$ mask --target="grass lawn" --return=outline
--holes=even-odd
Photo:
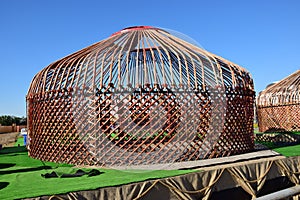
[[[97,168],[102,174],[95,176],[84,175],[80,177],[64,178],[45,178],[40,175],[43,174],[54,172],[59,175],[64,174],[73,174],[79,169],[72,166],[73,165],[63,164],[58,164],[50,162],[43,162],[39,160],[28,157],[26,148],[23,146],[18,147],[17,144],[23,144],[22,138],[19,138],[15,147],[6,147],[0,151],[0,200],[9,199],[13,199],[39,196],[46,195],[60,194],[74,191],[89,190],[110,186],[114,186],[136,182],[152,179],[162,178],[184,174],[196,171],[194,170],[160,170],[150,171],[140,170],[125,171],[110,169]],[[83,171],[88,172],[93,169],[87,169],[81,168]]]
[[[111,169],[97,168],[101,173],[100,175],[92,176],[84,175],[80,177],[64,178],[45,178],[40,175],[53,172],[59,175],[66,174],[73,174],[79,169],[67,164],[58,164],[50,162],[43,162],[39,160],[28,157],[26,148],[23,146],[23,138],[19,137],[14,147],[6,147],[0,151],[0,200],[13,199],[33,197],[45,195],[50,195],[66,193],[74,191],[97,189],[103,187],[114,186],[147,180],[180,175],[193,172],[197,170],[156,170],[152,171],[140,170],[131,170],[124,171]],[[289,146],[283,147],[279,147],[273,144],[268,144],[269,147],[275,151],[287,156],[295,156],[300,155],[300,145]],[[93,169],[81,168],[84,172],[89,172]]]
[[[24,145],[24,141],[23,136],[18,136],[17,140],[14,146],[16,147],[19,146],[23,146]]]
[[[268,148],[273,150],[283,155],[288,157],[295,156],[299,156],[300,154],[300,144],[291,145],[287,146],[284,146],[284,144],[277,143],[271,142],[259,142],[259,143],[264,145],[268,147]],[[279,135],[281,134],[300,135],[300,132],[286,132],[282,133],[265,133],[268,134],[274,134]],[[258,134],[266,134],[264,133],[255,133]]]
[[[282,147],[274,148],[273,150],[283,155],[288,157],[295,156],[299,156],[300,154],[300,145],[292,145],[294,146],[290,146]]]

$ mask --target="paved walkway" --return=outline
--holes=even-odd
[[[113,167],[116,169],[125,170],[129,170],[133,169],[138,170],[138,169],[145,170],[163,170],[186,169],[194,169],[209,170],[215,168],[225,167],[242,164],[259,162],[269,160],[273,160],[285,158],[285,157],[278,153],[274,151],[270,150],[260,150],[262,151],[257,151],[249,153],[244,154],[218,158],[200,160],[196,161],[179,162],[175,163],[167,164],[143,165],[135,166],[127,166]]]

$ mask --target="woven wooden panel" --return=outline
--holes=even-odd
[[[295,131],[300,131],[300,69],[294,73],[278,82],[268,87],[259,94],[257,102],[257,114],[259,125],[259,130],[262,132]]]
[[[300,131],[300,104],[295,104],[293,105],[276,106],[262,107],[258,107],[258,108],[259,130],[262,132],[275,132],[296,131]]]
[[[50,65],[35,76],[27,96],[28,120],[30,141],[29,150],[30,156],[43,160],[84,165],[110,166],[167,163],[202,159],[232,155],[251,151],[254,147],[253,136],[253,108],[254,96],[253,83],[249,73],[243,69],[224,59],[192,45],[170,35],[167,44],[162,37],[169,33],[153,28],[138,27],[127,29],[115,34],[108,39],[80,51]]]
[[[59,162],[63,162],[81,165],[96,165],[105,166],[167,163],[218,157],[247,152],[253,149],[253,91],[240,92],[232,90],[223,95],[218,96],[219,90],[207,92],[196,91],[171,91],[167,89],[147,88],[132,93],[126,92],[119,93],[111,88],[93,95],[89,94],[88,98],[84,95],[77,95],[81,91],[73,90],[66,91],[59,90],[28,98],[29,103],[30,125],[31,134],[30,155],[38,159]],[[210,102],[213,98],[214,103]]]

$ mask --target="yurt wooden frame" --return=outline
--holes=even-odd
[[[257,101],[257,114],[259,126],[259,130],[262,132],[273,132],[296,131],[300,131],[300,70],[297,71],[280,81],[276,83],[272,84],[264,90],[260,92]]]
[[[173,35],[169,32],[159,28],[140,26],[124,29],[112,35],[108,39],[101,41],[52,63],[37,74],[34,78],[30,86],[27,97],[28,130],[30,139],[29,150],[30,156],[43,160],[81,165],[116,166],[122,166],[177,162],[195,160],[232,155],[251,151],[254,147],[253,136],[253,108],[255,95],[251,75],[243,68]]]

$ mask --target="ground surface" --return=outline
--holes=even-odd
[[[19,133],[11,133],[7,134],[0,134],[0,143],[5,146],[0,152],[0,199],[12,199],[58,194],[82,190],[89,190],[103,187],[114,186],[147,180],[179,175],[197,171],[195,170],[157,170],[153,171],[141,170],[127,170],[129,171],[110,169],[104,169],[98,168],[101,174],[96,176],[90,177],[86,175],[80,177],[66,178],[61,178],[61,174],[72,174],[76,173],[78,169],[70,165],[45,162],[28,157],[26,148],[23,146],[23,141],[22,137],[18,137]],[[273,150],[278,152],[285,156],[296,156],[300,154],[300,145],[293,145],[295,146],[279,147],[274,146]],[[51,173],[53,172],[60,177],[48,178],[47,179],[41,176],[44,174]],[[80,168],[86,172],[90,172],[92,168]]]
[[[2,144],[2,147],[10,147],[14,146],[15,143],[19,134],[21,133],[17,132],[14,132],[12,133],[0,133],[0,144]]]
[[[293,156],[299,156],[300,154],[300,142],[299,138],[300,132],[276,132],[272,133],[255,133],[258,134],[262,135],[264,134],[269,135],[269,139],[266,138],[266,141],[260,141],[256,142],[256,145],[261,145],[268,149],[270,149],[288,157]]]
[[[78,177],[62,177],[63,174],[73,175],[80,169],[66,164],[58,164],[49,162],[45,162],[28,157],[27,151],[25,147],[17,144],[22,144],[23,139],[19,138],[14,147],[5,147],[0,152],[0,199],[16,199],[46,195],[50,195],[66,193],[74,191],[97,189],[103,187],[114,186],[154,179],[162,178],[184,174],[198,171],[196,170],[120,170],[99,168],[95,169],[102,173],[95,176],[89,176],[88,174]],[[43,177],[43,175],[50,174],[56,173],[57,177],[47,178]],[[93,168],[79,168],[82,170],[86,173],[90,173]]]

